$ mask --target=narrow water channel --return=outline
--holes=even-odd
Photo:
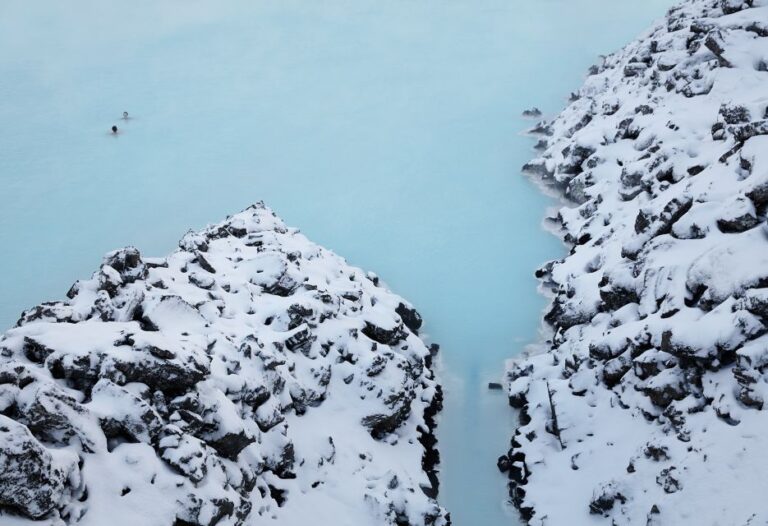
[[[93,271],[105,251],[131,243],[152,256],[169,252],[186,228],[197,228],[262,199],[311,238],[347,257],[352,263],[373,270],[424,314],[430,338],[443,346],[442,373],[448,396],[440,422],[440,446],[443,458],[441,499],[458,526],[516,524],[515,515],[505,506],[504,479],[494,470],[495,459],[505,448],[515,422],[501,394],[487,391],[487,382],[499,379],[504,361],[536,338],[544,299],[537,294],[533,271],[541,263],[562,253],[559,243],[539,227],[549,201],[518,172],[531,153],[520,112],[531,104],[554,113],[597,55],[622,45],[663,12],[671,0],[391,0],[224,0],[106,1],[3,0],[0,9],[0,327],[10,327],[23,307],[64,295],[71,282]],[[114,123],[122,129],[116,138],[106,133]]]

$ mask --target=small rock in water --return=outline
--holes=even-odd
[[[532,107],[532,108],[524,110],[522,114],[523,117],[530,118],[536,118],[541,116],[542,112],[536,107]]]
[[[498,458],[497,462],[497,466],[499,470],[503,473],[505,473],[509,470],[511,462],[508,456],[506,455],[502,455]]]

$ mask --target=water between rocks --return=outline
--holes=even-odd
[[[531,154],[531,141],[518,133],[530,124],[520,119],[521,110],[534,104],[551,113],[557,111],[597,55],[622,45],[662,13],[672,0],[345,0],[105,1],[3,0],[0,13],[0,327],[10,327],[23,307],[63,296],[71,282],[94,271],[104,251],[132,243],[150,256],[168,253],[187,228],[204,226],[261,199],[314,240],[347,257],[352,263],[373,270],[423,312],[431,339],[443,345],[442,373],[447,393],[439,434],[443,460],[441,498],[458,526],[514,525],[518,521],[507,505],[503,477],[494,470],[495,458],[505,450],[515,422],[502,393],[487,391],[487,382],[499,379],[504,361],[536,338],[544,299],[537,294],[533,271],[541,263],[562,254],[562,246],[539,226],[549,202],[518,170]],[[114,123],[121,129],[116,138],[107,132]]]

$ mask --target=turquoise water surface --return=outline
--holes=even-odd
[[[134,0],[125,3],[102,0],[2,0],[0,10],[0,328],[10,327],[22,309],[44,300],[61,299],[71,283],[95,270],[104,251],[132,243],[148,255],[165,255],[188,228],[198,228],[263,199],[288,222],[357,265],[378,272],[391,287],[414,303],[426,318],[429,337],[443,345],[442,376],[448,392],[439,435],[443,461],[441,499],[458,526],[517,524],[506,504],[504,478],[495,471],[495,458],[505,450],[515,422],[501,394],[487,392],[487,381],[500,379],[504,361],[536,338],[544,299],[537,294],[533,271],[541,262],[562,255],[562,246],[539,227],[549,202],[518,170],[531,154],[520,111],[534,104],[553,114],[599,54],[616,49],[662,14],[671,0],[321,0]],[[123,130],[116,138],[107,131],[115,123]],[[125,109],[133,116],[127,123],[119,119]]]

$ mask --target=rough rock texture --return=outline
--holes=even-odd
[[[165,259],[147,259],[131,248],[110,253],[90,280],[76,282],[68,294],[69,301],[43,304],[24,313],[16,326],[0,337],[0,524],[11,526],[31,523],[54,525],[185,526],[346,524],[447,525],[447,514],[436,502],[434,418],[442,397],[430,367],[434,353],[416,335],[422,319],[410,306],[361,271],[287,227],[261,204],[202,231],[185,235],[178,250]]]
[[[740,525],[768,523],[768,506],[761,483],[768,470],[768,414],[764,413],[768,386],[768,230],[765,223],[768,186],[768,0],[689,0],[670,10],[666,18],[640,38],[596,67],[569,106],[553,122],[537,125],[536,132],[546,134],[545,150],[525,170],[561,191],[571,201],[557,216],[563,238],[571,247],[568,257],[545,266],[537,273],[554,298],[546,318],[554,330],[546,351],[515,361],[508,371],[510,402],[521,410],[521,424],[499,466],[510,475],[510,497],[532,524],[561,525],[602,524],[631,525],[669,524]]]

